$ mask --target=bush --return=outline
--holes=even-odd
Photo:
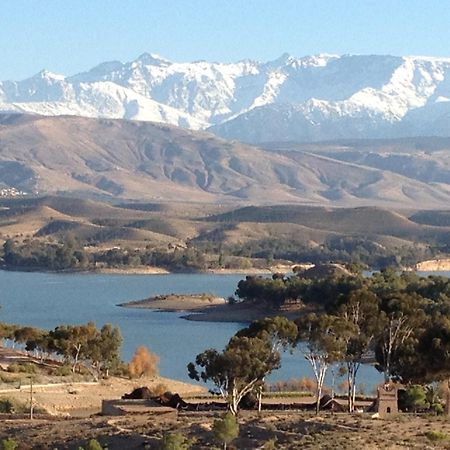
[[[159,449],[164,450],[190,450],[192,442],[179,433],[165,433],[160,443]]]
[[[219,442],[224,444],[224,448],[226,449],[227,445],[236,438],[239,434],[239,425],[235,416],[231,412],[227,412],[223,418],[224,419],[218,419],[214,421],[212,430],[215,438]]]
[[[413,385],[407,389],[405,399],[405,405],[408,410],[415,412],[419,409],[427,408],[428,404],[426,400],[426,393],[424,387],[420,385]]]
[[[10,438],[6,438],[1,441],[1,450],[16,450],[18,446],[18,444],[14,439]]]
[[[433,442],[446,440],[448,437],[448,435],[446,433],[438,431],[433,431],[431,430],[424,433],[427,438],[431,441]]]
[[[11,400],[7,399],[1,399],[0,402],[0,413],[5,413],[10,414],[14,412],[14,408],[13,403]]]
[[[158,369],[159,357],[151,352],[144,346],[137,347],[137,349],[128,367],[129,371],[131,377],[137,377],[148,376],[152,377],[158,375]]]
[[[20,373],[35,374],[36,372],[36,367],[34,364],[28,363],[24,363],[26,364],[18,363],[20,364],[13,363],[8,366],[7,371],[11,373]]]
[[[278,441],[276,437],[266,441],[262,448],[264,450],[276,450]]]
[[[99,442],[95,439],[90,439],[92,440],[89,440],[85,447],[79,447],[79,449],[77,450],[103,450],[103,448]]]
[[[312,378],[304,377],[302,378],[292,378],[286,381],[280,381],[268,384],[268,391],[273,392],[314,392],[316,388],[316,382]]]
[[[55,374],[58,376],[68,376],[72,375],[72,370],[70,365],[66,364],[64,364],[56,369]]]

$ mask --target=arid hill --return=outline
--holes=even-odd
[[[126,199],[159,202],[168,201],[270,204],[277,203],[298,203],[316,205],[349,206],[374,205],[387,207],[444,208],[450,204],[450,182],[436,174],[429,180],[424,176],[415,178],[407,171],[395,171],[362,157],[356,162],[335,152],[324,152],[322,147],[312,145],[299,151],[288,151],[284,148],[275,151],[223,140],[205,132],[190,131],[172,126],[154,123],[104,119],[90,119],[75,117],[51,117],[4,115],[0,117],[0,187],[13,187],[23,191],[77,196],[104,199]],[[448,161],[443,160],[441,173]]]

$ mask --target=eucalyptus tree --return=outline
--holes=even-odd
[[[418,338],[427,326],[428,319],[425,312],[426,300],[416,293],[394,292],[392,294],[382,297],[380,301],[379,331],[375,345],[375,354],[377,361],[377,368],[383,372],[386,382],[395,377],[396,371],[396,367],[407,363],[406,358],[414,358],[415,347]]]
[[[240,402],[245,395],[255,390],[268,374],[280,367],[280,356],[278,352],[273,351],[271,343],[267,338],[240,336],[233,336],[223,351],[219,352],[214,349],[209,349],[197,355],[194,363],[188,364],[188,375],[194,380],[214,383],[223,399],[227,402],[228,408],[233,415],[237,415]]]
[[[344,344],[342,357],[342,361],[346,368],[347,374],[347,385],[348,407],[349,412],[353,412],[355,403],[356,393],[356,380],[358,372],[365,359],[373,347],[376,337],[380,331],[380,320],[379,301],[376,295],[364,288],[350,292],[352,293],[342,300],[337,308],[336,313],[343,322],[340,328],[340,339],[342,339]]]
[[[267,340],[270,344],[272,352],[277,353],[283,350],[286,351],[287,349],[295,346],[298,332],[295,322],[281,316],[276,316],[278,317],[266,318],[254,321],[247,327],[239,331],[236,336],[240,337],[243,336]],[[265,380],[264,377],[258,387],[257,398],[258,396],[258,411],[261,411],[262,399],[262,394]]]
[[[339,317],[326,314],[317,314],[313,313],[303,316],[296,320],[298,331],[297,340],[306,360],[311,364],[316,381],[316,413],[319,414],[321,396],[327,371],[331,365],[341,360],[345,351],[344,329],[346,325]]]

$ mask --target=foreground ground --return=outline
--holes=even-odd
[[[435,417],[421,417],[401,415],[389,421],[371,419],[367,415],[353,416],[343,413],[332,415],[328,413],[316,418],[310,413],[278,413],[264,412],[262,416],[252,413],[242,413],[240,417],[240,434],[233,444],[237,449],[253,449],[262,448],[267,441],[276,440],[275,446],[265,448],[290,449],[367,449],[417,449],[450,448],[450,442],[444,436],[450,436],[450,421]],[[214,440],[211,431],[213,420],[219,414],[205,413],[180,413],[177,419],[145,415],[110,417],[97,416],[87,419],[19,420],[0,420],[0,438],[12,437],[20,443],[19,449],[76,449],[94,437],[106,448],[111,449],[128,449],[157,448],[159,440],[164,432],[176,432],[195,440],[194,449],[220,448]],[[445,438],[434,442],[429,432],[439,431]]]

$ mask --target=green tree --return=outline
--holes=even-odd
[[[87,359],[91,350],[90,346],[97,333],[96,325],[92,322],[90,322],[85,325],[66,325],[57,327],[49,333],[50,342],[50,348],[56,352],[64,356],[66,360],[70,361],[72,365],[72,372],[75,372],[80,360]]]
[[[327,369],[335,362],[342,360],[345,349],[345,341],[343,340],[342,323],[338,317],[325,314],[309,314],[297,319],[298,335],[297,340],[306,360],[311,364],[316,381],[316,414],[319,413],[321,397]]]
[[[426,392],[423,386],[419,385],[413,385],[408,387],[406,391],[405,400],[405,405],[409,411],[415,412],[419,409],[423,409],[428,407],[428,403],[426,399]]]
[[[105,324],[100,331],[91,335],[91,339],[88,343],[88,349],[86,352],[87,359],[91,361],[92,366],[94,370],[95,376],[98,379],[103,372],[108,378],[110,369],[116,367],[121,364],[120,355],[120,349],[122,341],[122,336],[118,327],[114,327],[110,324]]]
[[[258,337],[234,336],[221,354],[216,349],[209,349],[197,355],[195,362],[188,365],[188,371],[190,378],[206,382],[211,381],[219,390],[220,394],[228,404],[229,411],[235,416],[238,412],[239,404],[243,397],[254,390],[268,374],[280,366],[280,356],[278,352],[274,352],[268,339],[262,339]]]
[[[384,373],[386,383],[397,374],[403,371],[401,366],[406,367],[407,366],[412,370],[411,364],[408,364],[408,359],[415,359],[415,349],[418,338],[427,326],[427,317],[423,309],[425,301],[422,297],[414,293],[411,294],[403,292],[391,292],[382,296],[380,305],[379,328],[380,331],[375,342],[375,354],[377,361],[377,368]],[[388,287],[382,287],[387,291],[392,290]]]
[[[371,349],[376,335],[378,334],[380,322],[379,317],[379,301],[375,294],[365,288],[352,291],[349,296],[342,298],[337,310],[337,314],[342,321],[341,333],[341,338],[344,342],[343,357],[343,363],[345,364],[347,375],[347,385],[348,411],[353,413],[355,404],[356,392],[356,380],[359,369],[365,357]]]
[[[252,322],[248,327],[241,330],[235,335],[239,337],[244,336],[266,340],[270,343],[272,351],[278,353],[282,350],[286,350],[290,347],[292,348],[296,343],[298,331],[296,324],[284,317],[279,316],[271,318],[266,318]],[[264,383],[264,377],[258,385],[258,411],[261,411],[263,387]]]
[[[228,444],[238,437],[239,433],[239,426],[238,422],[236,418],[231,412],[227,412],[223,418],[214,420],[212,429],[215,439],[221,443],[223,443],[224,450],[226,450]]]

